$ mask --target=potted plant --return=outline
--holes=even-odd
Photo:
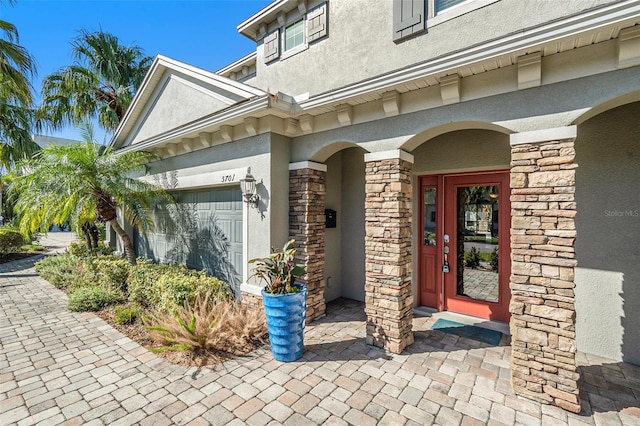
[[[304,330],[306,314],[306,304],[307,290],[306,286],[295,282],[295,279],[305,273],[305,268],[294,263],[295,251],[293,238],[285,244],[282,250],[272,252],[269,257],[252,259],[248,262],[255,265],[253,276],[257,277],[266,282],[266,286],[262,291],[263,304],[268,328],[271,349],[274,359],[285,362],[295,361],[302,356],[304,344]]]

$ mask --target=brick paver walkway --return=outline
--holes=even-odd
[[[454,425],[493,424],[551,425],[564,424],[640,425],[640,369],[631,365],[583,357],[583,385],[584,415],[576,415],[516,397],[509,386],[509,347],[504,336],[501,346],[493,347],[427,329],[434,318],[415,318],[416,342],[400,356],[364,344],[363,304],[344,300],[328,305],[327,316],[307,328],[305,355],[301,361],[287,364],[274,361],[267,350],[211,368],[186,368],[169,365],[115,330],[92,313],[71,313],[65,310],[66,295],[35,275],[31,259],[0,266],[0,424],[81,424],[130,425],[208,424],[291,425],[322,424]]]

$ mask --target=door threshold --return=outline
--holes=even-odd
[[[416,307],[413,311],[415,316],[422,317],[433,317],[437,319],[440,318],[488,329],[497,331],[510,337],[510,330],[509,323],[500,322],[452,312],[446,311],[438,312],[435,308],[424,307]]]

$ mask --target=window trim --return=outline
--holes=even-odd
[[[297,16],[278,30],[282,31],[281,32],[281,54],[279,59],[282,60],[288,58],[308,49],[309,44],[307,40],[307,25],[306,14],[302,14]],[[285,50],[286,44],[286,29],[299,22],[302,22],[303,39],[302,43],[288,50]]]
[[[428,0],[428,8],[427,27],[433,27],[455,18],[499,1],[501,0],[468,0],[464,2],[443,10],[436,14],[435,13],[435,0]]]

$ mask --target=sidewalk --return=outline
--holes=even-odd
[[[287,364],[274,361],[267,349],[262,349],[246,357],[210,368],[185,368],[168,364],[120,333],[92,313],[71,313],[66,310],[66,295],[37,276],[33,267],[33,259],[25,259],[0,266],[0,424],[167,425],[171,424],[258,425],[276,424],[297,425],[315,424],[468,425],[483,424],[568,425],[640,425],[640,367],[582,356],[583,416],[515,397],[509,383],[510,346],[488,346],[471,340],[428,330],[433,318],[415,318],[414,325],[416,342],[401,355],[390,354],[364,344],[364,315],[362,303],[344,300],[328,305],[326,317],[306,328],[306,353],[301,361]]]

